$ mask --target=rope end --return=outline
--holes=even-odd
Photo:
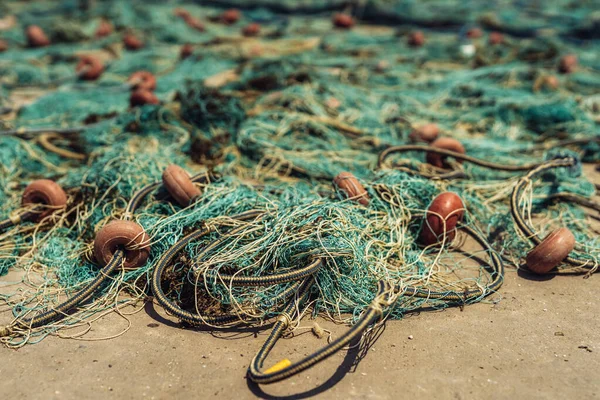
[[[4,327],[0,327],[0,337],[4,337],[9,336],[12,332],[12,327],[10,326],[6,326]]]

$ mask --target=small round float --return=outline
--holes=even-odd
[[[159,100],[151,91],[143,89],[137,89],[131,93],[130,98],[130,106],[133,107],[140,106],[148,104],[155,104],[153,105],[159,104]]]
[[[448,243],[452,241],[456,234],[456,225],[462,220],[465,211],[465,207],[461,198],[455,192],[445,192],[438,195],[431,203],[426,213],[425,218],[419,237],[419,242],[427,246],[439,243],[445,238],[445,242]]]
[[[104,70],[104,65],[97,57],[86,55],[80,57],[80,59],[75,69],[80,79],[85,80],[95,80],[99,78],[102,74]]]
[[[38,221],[48,216],[66,205],[67,201],[67,196],[62,187],[52,180],[44,179],[32,181],[25,189],[22,196],[22,206],[41,205],[46,206],[44,210],[38,214],[35,215],[34,220]]]
[[[260,34],[261,26],[257,23],[251,23],[243,28],[242,31],[243,36],[250,37],[258,36]]]
[[[366,190],[363,186],[353,174],[349,172],[342,172],[335,177],[333,181],[334,185],[341,191],[345,193],[348,198],[355,201],[364,206],[368,206],[370,200],[368,194]]]
[[[428,123],[423,125],[422,125],[413,129],[409,136],[411,140],[419,142],[420,141],[430,143],[436,140],[439,136],[440,130],[437,124],[433,123]]]
[[[335,13],[332,19],[332,22],[335,27],[343,29],[347,29],[351,28],[354,24],[354,20],[352,16],[347,14],[341,13]]]
[[[446,137],[441,137],[432,142],[431,145],[433,147],[451,151],[462,154],[466,153],[464,146],[457,140],[452,138]],[[447,156],[438,153],[432,152],[426,152],[426,161],[430,164],[439,168],[448,168],[449,166],[445,160]],[[463,161],[458,160],[459,164]]]
[[[529,252],[526,257],[526,266],[533,272],[539,274],[543,274],[547,273],[561,263],[575,247],[575,237],[569,229],[563,227],[556,230],[551,233],[540,243]]]
[[[182,168],[175,164],[171,164],[163,172],[162,177],[163,185],[175,200],[183,207],[188,207],[193,200],[201,195],[201,191],[192,181],[189,174]]]
[[[131,74],[127,81],[133,88],[137,89],[141,89],[149,91],[154,91],[156,87],[156,78],[150,71],[137,71]]]
[[[241,14],[239,10],[235,9],[228,9],[222,13],[220,18],[222,22],[229,25],[235,23],[241,18]]]
[[[408,42],[409,46],[414,47],[419,47],[425,44],[425,37],[422,31],[414,31],[409,34],[408,38]]]
[[[147,260],[150,252],[149,238],[144,229],[138,224],[132,221],[119,220],[110,222],[97,233],[94,243],[94,254],[96,259],[102,266],[106,266],[110,261],[116,251],[121,247],[124,251],[124,257],[123,266],[128,269],[137,268],[143,266]]]
[[[144,42],[131,33],[127,33],[127,34],[123,36],[123,43],[126,49],[131,50],[138,50],[144,47]]]
[[[50,45],[50,41],[45,33],[39,26],[35,25],[31,25],[26,28],[26,32],[27,42],[30,47],[44,47]]]

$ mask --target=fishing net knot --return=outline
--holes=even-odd
[[[12,214],[14,215],[9,215],[9,219],[12,223],[12,224],[16,225],[21,223],[22,221],[21,215],[19,214]]]
[[[13,330],[11,326],[3,326],[5,327],[0,327],[0,337],[4,337],[8,336],[12,334]]]
[[[393,286],[386,283],[383,290],[374,298],[370,306],[370,308],[374,311],[379,315],[379,319],[381,319],[385,310],[395,303],[398,295],[394,293]]]
[[[284,329],[286,329],[290,327],[292,323],[292,319],[290,315],[288,313],[282,312],[277,319],[277,322],[280,322],[284,325]]]

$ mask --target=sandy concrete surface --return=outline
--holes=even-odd
[[[389,321],[365,356],[357,348],[341,352],[313,368],[284,382],[258,387],[245,380],[246,368],[268,334],[268,327],[241,331],[214,332],[182,328],[159,308],[148,301],[144,309],[131,317],[131,329],[119,338],[103,341],[83,341],[53,337],[18,350],[0,349],[0,395],[6,399],[193,399],[211,398],[242,399],[259,397],[273,399],[299,399],[313,396],[335,399],[591,399],[600,398],[600,322],[599,311],[600,276],[596,274],[589,279],[578,276],[559,276],[547,279],[537,279],[508,266],[503,288],[485,302],[465,307],[410,315],[400,321]],[[307,330],[304,334],[280,341],[268,362],[273,364],[285,357],[296,360],[325,344],[325,338],[318,339]],[[95,326],[87,338],[109,336],[127,328],[127,321],[113,315]],[[348,327],[318,320],[321,327],[331,329],[335,338]],[[304,320],[302,325],[311,328],[313,321]],[[589,165],[588,172],[597,175]]]

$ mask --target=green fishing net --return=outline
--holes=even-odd
[[[506,262],[518,266],[531,245],[517,230],[510,214],[509,196],[520,175],[464,163],[467,179],[443,181],[377,166],[378,154],[389,146],[408,144],[411,131],[424,123],[437,123],[443,134],[460,140],[469,156],[512,166],[553,158],[552,145],[580,140],[579,144],[565,145],[578,161],[600,162],[599,143],[587,140],[600,137],[600,45],[593,2],[583,2],[575,9],[570,1],[527,4],[501,1],[492,6],[480,2],[436,1],[340,1],[246,0],[196,3],[108,0],[104,1],[2,2],[0,15],[15,16],[15,24],[0,31],[9,48],[0,54],[0,106],[8,110],[0,118],[0,128],[17,134],[0,134],[0,218],[7,218],[19,211],[22,191],[32,179],[54,179],[68,192],[68,210],[40,225],[27,221],[0,234],[0,274],[25,270],[25,289],[2,292],[3,309],[14,317],[45,309],[80,289],[98,274],[99,267],[91,252],[95,235],[108,222],[122,217],[128,201],[140,188],[157,181],[168,164],[179,164],[191,173],[212,172],[221,177],[201,186],[202,197],[186,209],[175,204],[163,188],[151,192],[133,217],[151,237],[151,257],[141,269],[118,272],[79,311],[56,323],[8,338],[6,344],[16,347],[77,326],[150,295],[148,279],[157,260],[187,233],[211,225],[216,231],[185,249],[164,276],[164,292],[186,309],[231,312],[260,322],[275,315],[274,302],[291,284],[259,288],[235,287],[210,278],[219,273],[261,276],[295,270],[320,256],[325,265],[316,275],[311,304],[313,313],[351,324],[375,296],[377,280],[438,290],[464,291],[467,287],[484,287],[489,277],[486,271],[487,249],[474,249],[467,254],[455,248],[423,248],[416,243],[424,212],[434,197],[445,190],[460,194],[467,208],[465,223],[483,234]],[[523,203],[541,237],[560,225],[570,228],[592,264],[600,261],[600,244],[583,207],[570,203],[548,203],[547,196],[563,191],[591,198],[597,189],[578,169],[563,169],[533,181]],[[140,69],[156,74],[159,104],[130,108],[128,77]],[[352,172],[365,187],[371,200],[367,208],[347,198],[330,183],[342,171]],[[75,69],[79,55],[96,54],[106,65],[103,75],[94,82],[79,81]],[[84,157],[69,157],[52,150],[28,130],[39,128],[81,128],[78,132],[54,136],[51,143]],[[249,223],[207,254],[203,246],[245,225],[228,217],[250,210],[264,210],[265,217]],[[447,304],[437,300],[402,299],[390,312],[396,318],[425,305],[440,309]],[[27,48],[24,28],[32,23],[44,29],[53,44],[43,48]],[[348,4],[359,22],[350,30],[333,28],[330,17]],[[206,25],[203,32],[191,28],[172,11],[182,6]],[[564,54],[576,54],[580,63],[574,73],[558,74],[557,65]],[[124,49],[121,38],[126,31],[133,32],[146,43],[138,52]],[[414,151],[394,156],[393,160],[417,166],[425,162],[425,153]],[[228,7],[240,7],[242,19],[233,25],[222,24],[218,16]],[[93,34],[102,18],[109,20],[117,31],[101,39]],[[421,30],[427,39],[422,47],[411,47],[406,40],[413,30]],[[262,25],[259,37],[243,37],[240,29],[253,21]],[[487,32],[503,32],[505,41],[494,46],[487,44]],[[476,25],[487,31],[481,38],[469,38],[466,31]],[[186,43],[193,44],[193,54],[182,60],[179,49]],[[545,83],[548,76],[557,78],[557,89]]]

